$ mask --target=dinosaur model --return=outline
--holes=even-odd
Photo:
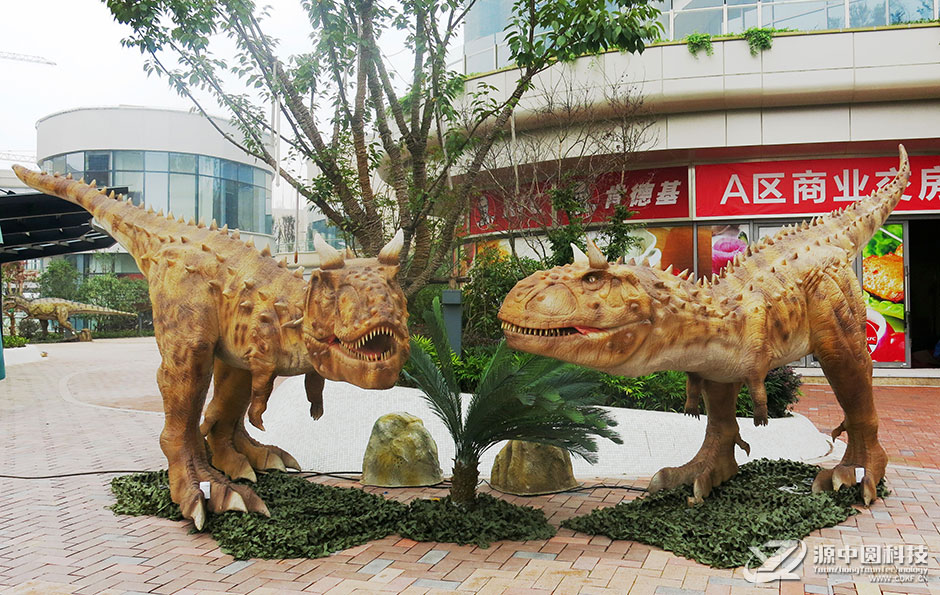
[[[277,447],[259,444],[247,435],[244,424],[246,410],[251,423],[263,430],[262,417],[276,376],[305,374],[305,386],[313,418],[321,416],[324,378],[350,382],[364,388],[391,388],[409,354],[406,301],[396,279],[403,240],[401,229],[375,258],[348,259],[317,236],[315,243],[321,262],[305,283],[302,270],[288,271],[285,260],[277,263],[266,246],[259,254],[252,241],[241,242],[238,231],[181,219],[144,209],[83,182],[13,166],[16,173],[27,185],[84,207],[132,255],[149,282],[156,340],[163,361],[156,375],[165,407],[165,424],[159,441],[168,460],[171,497],[199,529],[204,525],[207,501],[211,511],[240,510],[269,514],[266,504],[247,486],[233,483],[216,469],[235,479],[256,480],[255,470],[299,468],[295,459]],[[214,373],[214,394],[200,426],[206,393]],[[204,498],[199,482],[209,482],[209,496]]]
[[[590,241],[587,254],[575,249],[575,263],[536,273],[519,282],[507,295],[499,314],[509,346],[615,374],[638,376],[665,369],[689,372],[688,393],[690,412],[697,410],[698,393],[704,396],[708,416],[703,447],[687,465],[661,469],[651,480],[650,492],[691,483],[696,503],[737,472],[734,445],[750,450],[741,438],[735,415],[735,400],[742,383],[747,383],[755,403],[755,424],[766,424],[766,396],[763,381],[768,371],[811,353],[817,358],[844,412],[844,420],[832,435],[848,432],[848,447],[839,466],[819,472],[812,485],[815,492],[857,484],[856,469],[863,468],[862,493],[866,505],[876,498],[876,487],[884,474],[887,455],[877,439],[878,419],[872,396],[872,365],[866,344],[866,306],[851,262],[896,207],[910,176],[907,154],[901,145],[899,172],[893,181],[865,199],[752,244],[718,275],[693,283],[686,272],[678,274],[642,263],[611,264]]]
[[[12,295],[3,297],[4,309],[11,310],[17,309],[26,313],[27,317],[39,320],[42,326],[43,335],[47,335],[47,325],[49,320],[56,320],[61,327],[65,328],[74,333],[75,330],[67,318],[77,315],[102,315],[137,316],[133,313],[115,310],[95,305],[81,303],[58,298],[40,298],[31,300],[19,295]]]

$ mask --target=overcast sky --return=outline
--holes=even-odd
[[[164,79],[146,76],[142,67],[145,58],[136,50],[122,47],[120,41],[127,36],[129,28],[115,22],[102,0],[5,0],[0,5],[0,52],[38,56],[56,62],[55,66],[0,58],[0,81],[4,85],[0,97],[0,153],[8,152],[36,154],[36,121],[58,111],[90,106],[135,105],[189,110],[192,106],[190,102],[171,91]],[[258,0],[258,5],[272,5],[272,14],[264,30],[282,40],[283,54],[307,51],[309,27],[298,0]],[[401,52],[402,39],[395,43],[381,43],[392,52]],[[13,160],[0,158],[0,167],[7,169]],[[226,117],[224,111],[216,107],[212,113]]]

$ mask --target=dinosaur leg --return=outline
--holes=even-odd
[[[768,424],[768,414],[767,397],[764,380],[767,374],[762,374],[758,376],[747,380],[747,384],[753,405],[753,420],[755,426],[762,426]]]
[[[713,488],[734,476],[738,469],[734,454],[735,444],[748,451],[750,447],[741,439],[735,414],[737,393],[740,389],[740,383],[719,383],[703,380],[703,394],[706,406],[707,422],[704,441],[699,451],[691,461],[679,467],[668,467],[660,470],[651,480],[649,490],[651,492],[683,485],[693,484],[694,498],[690,499],[690,503],[698,503],[708,496]]]
[[[831,305],[822,304],[811,311],[810,328],[814,329],[813,340],[814,352],[844,412],[844,421],[832,432],[835,437],[844,430],[848,436],[848,446],[840,464],[834,468],[820,471],[813,484],[814,492],[840,488],[844,485],[854,485],[860,481],[856,479],[857,469],[863,469],[862,484],[862,496],[866,505],[876,499],[876,486],[883,477],[887,461],[886,453],[878,440],[878,417],[874,405],[872,389],[872,363],[866,347],[865,332],[866,311],[857,280],[853,275],[845,280],[829,278],[824,283],[837,285],[847,297]],[[828,287],[832,292],[837,287]]]
[[[703,380],[700,376],[694,373],[687,373],[686,394],[687,398],[685,404],[684,410],[685,414],[700,418],[700,403],[702,390]]]
[[[168,328],[163,316],[157,316],[158,343],[163,361],[156,376],[164,400],[165,424],[160,439],[161,447],[168,461],[171,498],[178,504],[184,517],[192,519],[197,529],[201,529],[205,522],[206,504],[213,513],[231,510],[249,511],[269,514],[264,502],[248,487],[233,484],[209,464],[204,440],[199,431],[199,420],[211,376],[214,342],[205,338],[209,331],[201,332],[202,321],[210,317],[202,312],[176,310],[177,316],[173,321],[180,328],[190,329],[187,337],[172,341],[173,329]],[[209,497],[205,498],[201,488],[201,483],[208,483]]]
[[[68,329],[71,333],[75,334],[75,329],[70,323],[68,319],[68,310],[65,308],[57,308],[56,315],[57,321],[60,327]]]
[[[323,391],[325,383],[324,378],[315,372],[306,373],[304,381],[306,396],[310,405],[310,414],[313,419],[319,419],[322,415],[324,410],[323,405]]]
[[[233,367],[217,359],[214,370],[214,391],[213,398],[206,411],[201,430],[209,445],[213,466],[223,471],[231,478],[256,481],[255,470],[295,468],[299,470],[300,466],[293,457],[278,447],[260,444],[248,435],[244,425],[245,415],[251,401],[251,391],[252,375],[250,371]]]
[[[48,320],[44,319],[40,319],[41,330],[42,332],[42,337],[45,338],[48,336]]]

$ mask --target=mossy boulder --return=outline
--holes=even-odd
[[[500,491],[517,495],[533,495],[560,492],[576,487],[578,483],[574,477],[569,452],[556,446],[514,440],[507,443],[498,454],[493,464],[490,481],[490,485]]]
[[[442,472],[439,462],[437,445],[423,424],[421,419],[407,413],[390,413],[381,417],[375,422],[363,460],[362,484],[387,487],[422,486],[433,485],[442,481]]]

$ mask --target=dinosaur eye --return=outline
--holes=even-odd
[[[595,272],[588,272],[582,279],[584,284],[590,287],[595,287],[602,281],[602,277],[599,273]]]

